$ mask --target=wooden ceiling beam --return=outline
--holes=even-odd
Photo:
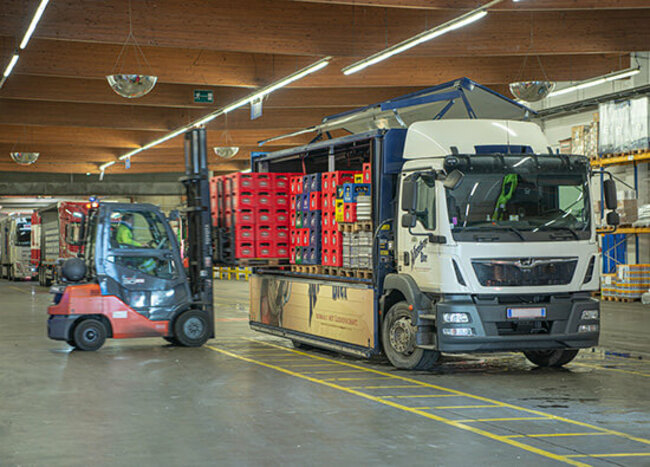
[[[394,57],[348,77],[341,72],[342,67],[351,63],[356,59],[336,59],[326,68],[293,84],[292,88],[324,87],[329,88],[403,87],[405,82],[414,87],[429,86],[466,76],[486,85],[507,83],[518,77],[525,79],[539,79],[543,74],[536,60],[526,60],[527,66],[523,71],[524,57],[514,56],[484,57],[478,49],[475,57],[437,57],[419,58],[402,55]],[[312,62],[313,58],[305,57],[281,56],[155,48],[148,59],[158,72],[160,83],[193,84],[208,84],[214,86],[249,86],[254,87],[273,82]],[[111,45],[43,40],[34,40],[16,65],[15,72],[21,74],[90,79],[102,79],[111,66],[111,60],[119,51],[119,47]],[[553,55],[540,58],[547,76],[555,80],[583,79],[628,66],[630,61],[618,54],[595,54],[591,55]],[[11,75],[9,81],[20,78]]]
[[[42,126],[0,125],[0,143],[26,145],[30,144],[61,145],[71,148],[77,147],[96,148],[112,148],[122,153],[130,149],[136,148],[163,136],[164,132],[91,128],[62,126]],[[255,147],[259,141],[274,135],[288,131],[285,129],[251,130],[234,130],[209,130],[207,137],[210,144],[217,146],[234,145]],[[306,144],[311,140],[312,135],[302,135],[282,140],[283,146],[296,146]],[[163,143],[158,147],[169,148],[183,148],[182,138],[178,137]],[[297,127],[288,130],[297,130],[303,127]]]
[[[365,56],[377,51],[378,45],[395,43],[456,16],[457,12],[446,10],[430,10],[426,15],[416,9],[398,8],[391,10],[388,22],[385,9],[369,6],[339,5],[271,0],[224,0],[208,2],[203,0],[166,0],[155,2],[133,2],[133,29],[140,45],[149,46],[273,54],[351,57]],[[650,39],[650,9],[588,10],[577,11],[495,11],[483,20],[413,49],[408,54],[422,56],[541,54],[606,53],[647,50]],[[127,36],[129,25],[128,8],[124,2],[87,0],[70,0],[50,4],[35,33],[36,38],[77,41],[122,45]],[[3,13],[0,17],[0,30],[17,37],[26,27],[30,17],[28,4],[22,0],[3,0]],[[512,8],[527,8],[544,0],[534,0]],[[117,57],[115,52],[105,72],[111,70]],[[153,52],[150,48],[144,47],[148,59]],[[480,4],[473,0],[462,0],[466,4]],[[575,5],[579,0],[565,2]],[[614,0],[602,0],[609,5]]]
[[[15,125],[60,126],[130,130],[157,130],[162,131],[171,130],[191,122],[206,114],[205,111],[182,109],[164,109],[144,106],[134,107],[111,105],[28,101],[8,99],[0,99],[0,124]],[[237,129],[243,130],[286,129],[303,128],[320,121],[323,117],[347,110],[346,108],[272,109],[265,110],[263,116],[255,120],[250,120],[250,116],[247,108],[242,108],[216,119],[208,124],[208,129],[214,130]]]
[[[198,109],[202,109],[206,112],[216,106],[227,104],[252,92],[247,88],[225,87],[185,84],[174,84],[160,83],[146,96],[136,99],[126,99],[114,93],[105,79],[89,79],[15,74],[0,90],[0,98],[61,102],[105,104],[118,104],[123,105]],[[264,109],[276,108],[345,107],[360,107],[417,91],[423,87],[389,87],[385,88],[329,88],[307,89],[281,89],[271,94],[264,102]],[[193,91],[197,89],[211,90],[214,95],[214,103],[209,104],[194,103]]]
[[[0,172],[40,173],[93,174],[98,174],[98,165],[89,163],[47,162],[38,161],[30,166],[20,166],[12,162],[0,162]],[[133,161],[131,169],[127,169],[122,165],[117,164],[109,169],[111,174],[122,173],[126,174],[143,173],[184,173],[184,164],[164,164],[145,163]],[[232,172],[242,170],[246,166],[237,164],[237,165],[226,166],[217,164],[209,164],[209,168],[217,174],[232,173]],[[152,179],[153,184],[156,179]]]
[[[571,1],[561,0],[537,0],[526,2],[519,2],[505,1],[492,7],[489,11],[555,11],[628,9],[645,9],[650,8],[650,4],[645,0],[575,0]],[[388,8],[406,8],[426,10],[450,10],[463,11],[475,8],[479,4],[474,0],[291,0],[296,2],[314,3],[330,5],[347,5]]]

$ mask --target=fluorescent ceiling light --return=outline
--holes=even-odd
[[[503,0],[494,0],[480,7],[435,27],[425,31],[411,38],[387,48],[368,57],[341,69],[345,75],[349,75],[382,61],[390,57],[403,52],[420,44],[472,23],[479,20],[487,15],[487,9]]]
[[[547,97],[552,97],[566,94],[570,92],[595,86],[609,82],[630,77],[640,73],[640,68],[629,68],[598,77],[579,82],[573,85],[549,93]]]
[[[16,52],[12,57],[3,74],[3,77],[6,78],[10,75],[15,65],[18,60],[19,56]]]
[[[20,50],[25,49],[40,19],[43,14],[46,7],[49,1],[50,0],[41,0],[41,1],[27,30],[20,44]]]
[[[118,160],[123,160],[128,159],[134,155],[158,145],[179,135],[189,130],[193,127],[200,127],[218,117],[268,95],[274,91],[300,79],[327,66],[331,60],[330,55],[276,82],[262,88],[235,102],[210,113],[204,117],[172,131],[159,139],[152,141],[141,147],[120,156]],[[109,167],[114,165],[117,161],[112,161],[99,166],[100,172],[103,172]]]

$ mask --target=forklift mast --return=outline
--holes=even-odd
[[[212,318],[213,314],[213,281],[211,223],[211,211],[209,185],[209,175],[207,163],[207,153],[206,132],[204,128],[191,130],[185,133],[185,157],[186,175],[179,180],[186,188],[186,200],[187,206],[183,209],[187,217],[189,277],[190,289],[195,303],[201,306]]]

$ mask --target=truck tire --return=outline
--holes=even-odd
[[[555,350],[523,351],[523,353],[530,362],[540,367],[560,367],[568,363],[574,359],[578,353],[579,349],[570,349],[566,350],[560,349]]]
[[[415,344],[415,335],[416,329],[413,324],[414,318],[413,314],[406,301],[401,301],[393,305],[384,316],[382,324],[382,343],[385,354],[392,365],[399,369],[418,370],[424,370],[431,369],[440,358],[440,352],[436,351],[417,348]]]
[[[75,326],[72,332],[72,344],[76,349],[84,351],[95,351],[102,347],[106,339],[107,333],[106,326],[100,320],[89,318],[81,321]],[[70,345],[71,341],[67,341]]]
[[[173,328],[174,334],[174,338],[179,345],[189,347],[197,347],[201,346],[208,340],[210,332],[210,327],[206,313],[196,310],[189,310],[184,312],[175,320]]]

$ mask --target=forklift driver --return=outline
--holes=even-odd
[[[132,213],[124,213],[120,222],[116,234],[116,240],[120,248],[148,248],[150,245],[144,245],[134,239],[133,231],[134,227],[134,217]],[[151,258],[142,257],[144,258],[132,258],[133,265],[143,272],[150,274],[154,271],[156,264],[155,260]]]

